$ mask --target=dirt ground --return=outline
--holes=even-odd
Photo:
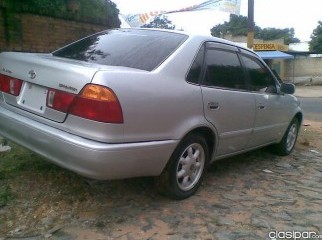
[[[11,154],[10,158],[16,158],[20,165],[13,171],[9,169],[2,181],[6,181],[10,187],[10,198],[5,206],[0,206],[0,239],[26,239],[30,240],[45,239],[187,239],[267,239],[270,231],[313,231],[322,235],[322,192],[321,188],[322,178],[322,123],[305,121],[302,127],[298,142],[293,153],[286,157],[279,157],[272,154],[266,149],[262,149],[213,163],[206,175],[205,181],[196,195],[183,201],[174,201],[159,195],[154,188],[153,178],[144,178],[99,182],[88,181],[70,172],[48,163],[39,157],[13,144],[11,153],[1,153],[0,158],[4,159],[6,154]]]

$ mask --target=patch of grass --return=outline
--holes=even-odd
[[[0,153],[0,205],[8,204],[11,200],[20,199],[21,197],[32,198],[32,197],[41,198],[49,197],[55,199],[63,197],[67,202],[70,198],[72,202],[76,196],[80,200],[86,200],[87,197],[95,193],[95,188],[85,183],[84,178],[70,171],[64,169],[49,162],[42,157],[34,153],[29,150],[11,142],[7,144],[12,147],[10,151]],[[22,189],[26,190],[27,192],[22,193]]]
[[[11,192],[10,186],[8,182],[3,180],[2,178],[0,181],[0,208],[6,205],[12,197]]]
[[[0,153],[0,180],[2,176],[11,177],[19,175],[24,171],[55,171],[58,167],[45,161],[42,157],[24,148],[12,143],[8,143],[12,148],[9,152]]]
[[[54,165],[47,162],[40,156],[26,149],[15,144],[10,142],[5,143],[11,146],[11,150],[6,152],[1,152],[0,155],[0,207],[8,204],[10,200],[14,199],[13,190],[10,185],[21,181],[24,182],[24,175],[39,175],[46,176],[57,172],[60,168]]]

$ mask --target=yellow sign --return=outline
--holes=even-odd
[[[255,43],[253,47],[253,50],[256,51],[288,51],[288,45],[286,45],[275,43]]]

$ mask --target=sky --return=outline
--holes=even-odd
[[[318,21],[322,21],[322,0],[254,0],[254,17],[256,25],[262,28],[270,27],[279,28],[295,28],[295,37],[299,38],[302,41],[310,41],[310,37],[313,31],[318,25]],[[229,20],[229,13],[213,10],[202,10],[204,11],[169,14],[168,17],[176,27],[176,28],[181,29],[194,33],[209,35],[211,27]],[[169,11],[191,6],[206,1],[200,0],[130,0],[111,0],[115,3],[122,14],[132,14],[143,13],[153,11]],[[241,0],[241,15],[247,16],[247,12],[248,0]]]

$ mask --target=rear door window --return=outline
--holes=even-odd
[[[231,51],[222,49],[208,49],[206,53],[206,70],[203,84],[207,86],[211,86],[216,87],[233,89],[246,90],[247,88],[245,81],[243,70],[238,56],[236,52]]]
[[[149,71],[151,71],[157,67],[187,39],[187,35],[178,33],[158,31],[138,29],[117,29],[103,32],[93,35],[71,44],[52,53],[54,56],[96,63],[105,65],[129,67]]]
[[[198,84],[201,75],[204,58],[204,48],[205,50],[204,44],[200,49],[188,73],[187,77],[187,81],[191,83]]]

